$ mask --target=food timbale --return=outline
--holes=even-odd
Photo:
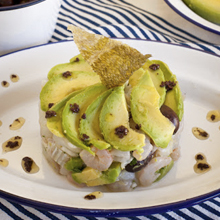
[[[53,67],[48,74],[48,80],[41,90],[40,97],[40,121],[42,142],[45,155],[49,162],[60,174],[65,175],[75,186],[96,186],[103,185],[107,187],[109,191],[129,191],[138,186],[148,186],[164,177],[172,167],[174,163],[179,157],[180,153],[179,146],[179,140],[182,128],[183,108],[183,100],[179,85],[175,75],[170,70],[166,64],[161,61],[151,59],[149,55],[144,55],[135,49],[119,41],[110,39],[103,36],[89,33],[74,26],[69,26],[73,33],[75,43],[81,53],[72,58],[69,63],[59,64]]]
[[[200,16],[207,20],[216,24],[220,24],[220,1],[218,0],[183,0],[183,1],[189,8]]]

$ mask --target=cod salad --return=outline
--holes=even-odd
[[[176,77],[165,63],[159,60],[155,60],[148,54],[144,55],[135,49],[119,41],[95,34],[90,33],[70,24],[69,28],[72,32],[74,40],[79,50],[79,54],[73,57],[70,62],[54,66],[47,75],[47,81],[42,87],[40,95],[40,123],[43,151],[48,161],[59,174],[66,176],[68,180],[76,186],[83,187],[104,186],[110,191],[129,191],[139,187],[146,187],[161,179],[168,173],[180,156],[179,141],[183,125],[183,99],[179,84]]]

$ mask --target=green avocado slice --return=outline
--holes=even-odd
[[[116,181],[121,171],[121,164],[117,162],[113,162],[107,171],[102,171],[102,172],[89,167],[83,168],[85,169],[81,171],[83,172],[74,172],[72,173],[72,177],[76,182],[81,183],[86,183],[87,186],[96,186],[108,184],[113,183]]]
[[[85,119],[80,120],[80,124],[79,129],[81,136],[84,134],[88,135],[89,137],[88,144],[91,144],[100,150],[109,148],[111,145],[104,140],[102,135],[101,132],[99,124],[99,118],[100,112],[102,108],[103,104],[108,96],[109,96],[112,90],[113,89],[109,89],[96,98],[87,108],[85,112]]]
[[[139,68],[139,69],[135,71],[129,79],[129,86],[130,84],[132,88],[133,87],[136,86],[145,72],[146,71],[142,68]]]
[[[189,8],[200,16],[209,21],[218,24],[220,24],[220,1],[218,0],[183,0],[183,1]]]
[[[65,135],[70,142],[78,147],[79,147],[86,150],[92,154],[94,155],[94,152],[89,148],[91,147],[87,147],[81,139],[80,135],[79,134],[79,124],[83,114],[84,114],[86,109],[95,98],[108,89],[103,85],[99,83],[88,87],[82,92],[78,94],[69,100],[66,104],[63,110],[62,117],[62,123],[63,131]],[[72,109],[73,106],[78,106],[76,109]]]
[[[51,103],[55,104],[57,103],[66,96],[72,92],[78,90],[82,89],[89,86],[100,82],[100,78],[99,77],[96,73],[92,72],[74,71],[73,73],[72,71],[70,76],[65,77],[62,73],[55,76],[48,81],[44,86],[41,91],[40,96],[41,110],[46,111],[50,108],[47,106]]]
[[[47,76],[49,80],[56,75],[59,74],[63,73],[67,71],[73,72],[74,71],[80,71],[93,72],[93,70],[91,66],[84,60],[81,54],[79,54],[72,58],[71,59],[69,63],[67,63],[59,64],[55,66],[49,71],[48,76]]]
[[[173,89],[167,92],[166,95],[164,104],[171,108],[177,115],[178,116],[180,121],[182,120],[183,115],[184,111],[184,107],[182,94],[180,88],[180,87],[177,81],[176,77],[171,71],[167,65],[163,62],[159,60],[154,60],[153,62],[160,65],[160,69],[163,71],[165,79],[165,81],[170,81],[175,82],[177,83],[176,86],[173,87]]]
[[[174,161],[173,160],[170,162],[171,163],[157,171],[159,174],[160,172],[160,176],[153,182],[156,182],[160,180],[170,171],[174,164]]]
[[[105,140],[109,143],[116,149],[118,149],[122,151],[128,151],[137,150],[141,151],[143,146],[145,145],[145,135],[137,132],[131,129],[129,125],[129,114],[127,109],[124,91],[124,86],[118,86],[120,87],[115,87],[112,92],[108,97],[105,102],[102,108],[100,115],[100,128],[104,137]],[[116,129],[120,128],[122,126],[128,130],[127,134],[120,138],[116,133]]]
[[[131,94],[131,111],[132,117],[136,124],[140,125],[142,131],[144,131],[154,142],[157,147],[166,148],[172,137],[175,127],[166,117],[164,117],[160,111],[160,106],[159,104],[160,100],[160,96],[157,91],[147,70],[143,75],[138,84],[132,89]]]
[[[85,167],[86,166],[83,161],[80,157],[73,157],[68,161],[66,162],[65,167],[68,171],[77,172],[77,173],[82,171]]]
[[[84,90],[79,90],[71,93],[63,99],[56,104],[51,107],[50,110],[56,112],[56,116],[49,118],[47,118],[47,128],[55,135],[59,137],[63,137],[65,136],[63,132],[62,123],[62,115],[63,109],[66,103],[69,99],[73,97],[79,93],[83,91]]]
[[[165,99],[166,91],[165,87],[162,87],[160,86],[162,82],[166,81],[165,80],[163,72],[159,69],[154,70],[150,67],[154,64],[154,62],[148,59],[146,63],[144,64],[142,68],[145,70],[147,70],[150,75],[150,76],[157,91],[160,96],[159,106],[163,106],[161,105],[163,104]]]

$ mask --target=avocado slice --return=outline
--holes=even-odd
[[[141,77],[142,77],[145,72],[145,70],[143,68],[139,68],[139,69],[135,71],[129,79],[129,85],[131,85],[131,87],[132,87],[136,86],[138,82],[139,82]]]
[[[160,111],[160,106],[159,104],[160,100],[160,96],[157,91],[155,87],[148,71],[146,71],[143,75],[138,84],[132,89],[131,94],[131,102],[130,104],[132,117],[136,124],[140,125],[142,131],[144,131],[154,142],[157,147],[166,148],[172,137],[175,127],[166,117],[164,117]]]
[[[218,24],[220,24],[220,1],[218,0],[183,0],[183,1],[189,8],[200,16],[209,21]]]
[[[113,162],[107,171],[102,171],[102,172],[89,167],[87,167],[81,172],[76,173],[72,173],[72,177],[76,182],[81,183],[86,183],[88,187],[89,186],[95,186],[108,184],[113,183],[116,181],[121,171],[121,167],[120,163],[116,162]]]
[[[86,183],[93,180],[100,178],[100,177],[102,173],[101,171],[94,169],[90,167],[87,167],[83,169],[82,172],[73,172],[72,174],[72,178],[78,183]]]
[[[80,157],[73,157],[68,161],[66,162],[65,167],[68,171],[77,172],[81,172],[85,167],[86,166]]]
[[[165,81],[164,75],[160,68],[155,70],[152,68],[151,68],[155,63],[152,61],[148,59],[146,63],[144,64],[142,68],[145,70],[147,70],[150,75],[150,76],[157,91],[160,96],[159,106],[163,106],[161,105],[163,104],[165,99],[166,91],[165,87],[160,87],[161,83]]]
[[[100,82],[100,78],[99,77],[96,73],[92,72],[76,71],[72,72],[70,76],[66,77],[64,77],[62,73],[59,74],[50,79],[44,86],[41,91],[40,96],[41,110],[46,111],[50,108],[47,106],[51,103],[55,104],[72,92]]]
[[[85,90],[80,93],[76,95],[67,102],[63,110],[62,117],[62,124],[63,130],[65,135],[71,143],[79,147],[88,151],[94,155],[94,152],[89,148],[91,147],[87,147],[81,139],[78,128],[79,128],[79,124],[83,114],[84,114],[86,109],[94,99],[102,93],[108,89],[103,85],[99,83],[97,84],[96,84],[86,88]],[[74,108],[75,105],[75,110]]]
[[[80,71],[93,72],[93,70],[91,66],[85,61],[81,54],[77,55],[72,58],[71,59],[69,63],[67,63],[59,64],[55,66],[49,71],[48,76],[47,76],[49,80],[53,77],[58,74],[63,73],[67,71],[73,72],[74,71]]]
[[[73,97],[79,93],[83,91],[84,90],[78,90],[71,93],[63,99],[56,104],[51,107],[50,110],[56,112],[56,116],[49,118],[47,118],[47,128],[55,135],[59,137],[64,137],[62,125],[62,115],[63,109],[66,103],[69,99]]]
[[[157,171],[159,174],[160,172],[160,176],[153,182],[156,182],[163,178],[166,174],[170,171],[174,164],[174,161],[173,160],[170,162],[171,163]]]
[[[100,127],[105,140],[113,146],[113,147],[122,151],[142,150],[142,148],[145,144],[145,135],[137,132],[131,129],[129,125],[129,114],[127,109],[124,91],[124,86],[120,86],[114,88],[112,92],[108,97],[105,102],[102,108],[100,115]],[[119,137],[116,133],[121,129],[127,129],[127,135],[123,135],[123,137]]]
[[[102,135],[101,132],[99,124],[99,118],[100,112],[102,108],[103,104],[108,96],[109,96],[112,90],[113,89],[109,89],[96,98],[87,108],[85,112],[85,114],[86,118],[81,120],[80,119],[80,123],[79,130],[81,135],[85,134],[89,136],[88,144],[91,144],[100,150],[109,148],[111,145],[104,140]]]
[[[177,115],[179,119],[179,121],[181,121],[183,116],[184,110],[183,99],[181,91],[176,76],[172,73],[167,64],[159,60],[155,60],[152,62],[160,65],[160,68],[163,72],[165,79],[165,81],[170,81],[178,83],[173,87],[173,89],[167,92],[166,95],[165,99],[164,104],[171,108]]]

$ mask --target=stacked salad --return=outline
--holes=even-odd
[[[175,75],[170,70],[166,64],[158,60],[153,60],[147,55],[143,55],[134,49],[117,41],[101,36],[88,33],[74,27],[74,39],[79,49],[80,54],[72,58],[69,63],[59,64],[52,68],[48,74],[48,80],[41,90],[40,97],[40,121],[42,141],[45,155],[49,162],[60,174],[65,175],[75,186],[97,186],[104,185],[111,191],[129,191],[138,186],[148,186],[164,177],[172,167],[174,163],[179,157],[179,140],[181,131],[183,114],[183,100],[179,85]],[[76,40],[83,39],[82,43]]]

